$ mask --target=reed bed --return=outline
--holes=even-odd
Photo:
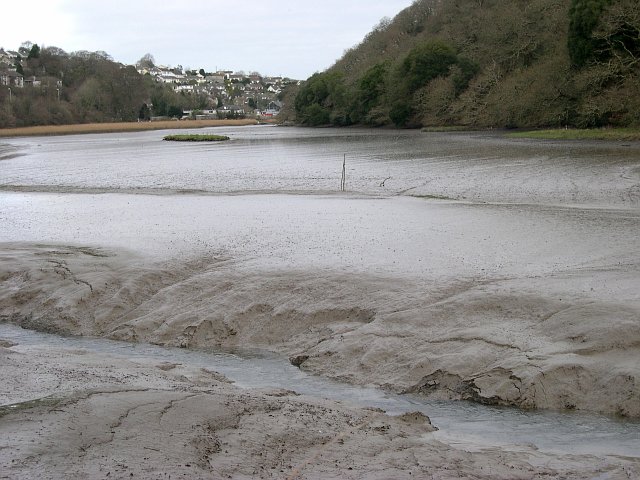
[[[57,125],[26,127],[6,129],[0,129],[0,137],[41,136],[85,134],[131,132],[153,130],[184,129],[194,129],[210,127],[229,126],[239,126],[254,125],[258,123],[255,119],[242,119],[240,120],[195,120],[140,122],[101,123],[66,125]]]

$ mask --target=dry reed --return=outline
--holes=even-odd
[[[241,120],[195,120],[139,122],[100,123],[67,125],[57,125],[26,127],[6,129],[0,129],[0,137],[39,136],[83,134],[102,133],[130,132],[152,130],[179,129],[194,129],[210,127],[227,126],[239,126],[254,125],[258,123],[255,119],[243,119]]]

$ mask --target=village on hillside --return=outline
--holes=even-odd
[[[180,64],[176,67],[155,65],[152,56],[147,53],[135,66],[138,73],[152,77],[155,81],[171,88],[177,93],[188,95],[198,95],[207,99],[207,107],[197,110],[184,110],[181,118],[205,119],[258,117],[275,117],[282,107],[281,94],[285,86],[298,82],[289,78],[264,76],[255,71],[250,73],[229,71],[207,72],[203,69],[195,70],[184,69]],[[8,88],[9,98],[15,94],[15,89],[52,87],[57,90],[59,95],[64,86],[64,79],[53,78],[49,75],[38,76],[34,75],[26,76],[21,66],[27,56],[27,51],[23,47],[18,51],[0,49],[0,85]],[[152,121],[158,117],[151,117]]]
[[[185,111],[184,116],[200,119],[221,118],[240,118],[247,115],[254,115],[262,117],[272,117],[278,114],[282,106],[279,96],[284,87],[297,81],[288,78],[263,76],[256,72],[249,73],[228,71],[205,72],[203,68],[199,70],[185,70],[180,66],[175,67],[161,66],[152,66],[148,68],[138,65],[136,70],[143,75],[151,75],[156,81],[171,85],[176,92],[188,94],[206,94],[212,101],[209,109],[198,111]]]

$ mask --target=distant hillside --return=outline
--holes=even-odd
[[[145,119],[151,114],[148,105],[153,102],[159,115],[165,115],[174,111],[181,115],[185,99],[147,76],[140,75],[134,66],[126,66],[113,61],[106,52],[91,52],[83,51],[68,53],[56,47],[41,48],[37,45],[26,42],[18,52],[6,52],[0,48],[0,128],[97,122],[134,121],[139,118]]]
[[[356,47],[348,51],[333,67],[308,79],[295,94],[294,113],[297,122],[312,125],[329,124],[338,125],[362,124],[407,126],[454,125],[489,127],[510,127],[640,125],[640,4],[636,0],[418,0],[391,20],[385,19]]]
[[[263,77],[258,74],[250,74],[227,72],[183,71],[182,67],[174,68],[156,66],[152,55],[147,54],[134,66],[117,63],[107,53],[81,51],[69,53],[55,47],[41,47],[26,41],[18,51],[6,51],[0,47],[0,128],[66,124],[114,122],[148,120],[152,117],[182,117],[186,110],[193,116],[234,118],[243,117],[246,109],[252,111],[259,109],[269,116],[277,112],[282,88],[294,80],[277,77]]]

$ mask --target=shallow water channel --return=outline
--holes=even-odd
[[[49,346],[57,348],[79,349],[136,360],[179,363],[183,365],[214,370],[225,375],[241,388],[283,388],[307,395],[335,400],[359,406],[378,407],[393,415],[417,410],[429,416],[439,431],[431,435],[444,442],[472,449],[493,446],[507,446],[512,449],[521,446],[532,446],[542,451],[556,453],[611,455],[640,457],[640,422],[623,420],[596,414],[575,412],[530,411],[481,405],[469,402],[432,401],[412,395],[397,395],[378,389],[348,385],[308,374],[292,365],[283,357],[264,351],[223,352],[170,348],[146,344],[134,344],[98,338],[76,337],[64,337],[25,330],[11,324],[1,323],[0,337],[25,346]]]

